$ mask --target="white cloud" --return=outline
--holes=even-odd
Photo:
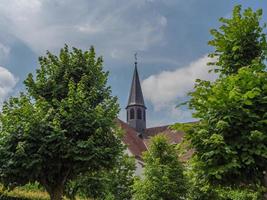
[[[0,105],[10,92],[12,91],[16,84],[18,80],[17,79],[14,75],[5,68],[0,66]]]
[[[167,116],[158,118],[153,116],[154,115],[160,115],[158,114],[163,112],[154,111],[153,113],[150,114],[152,115],[147,122],[148,127],[152,127],[166,125],[170,125],[179,122],[191,122],[196,120],[192,118],[192,111],[187,109],[184,110],[180,108],[177,108],[174,104],[167,106],[164,107],[164,109],[163,113]]]
[[[11,0],[2,0],[0,6],[0,31],[6,31],[29,46],[37,54],[43,54],[45,50],[55,51],[66,43],[78,47],[85,48],[97,44],[98,51],[113,58],[122,58],[127,59],[127,52],[132,55],[132,51],[140,50],[144,50],[153,45],[162,41],[165,28],[167,25],[167,19],[159,13],[150,13],[146,12],[149,7],[149,2],[141,0],[130,0],[120,3],[115,0],[106,1],[102,0],[96,1],[80,0],[79,2],[67,0]]]
[[[142,82],[142,86],[145,98],[153,104],[155,110],[160,110],[168,108],[172,111],[173,105],[177,104],[177,99],[180,98],[186,97],[187,94],[193,87],[196,79],[214,80],[216,77],[216,75],[212,73],[208,73],[209,68],[206,64],[212,60],[206,55],[202,57],[186,66],[179,68],[174,71],[164,71],[158,74],[150,76]]]

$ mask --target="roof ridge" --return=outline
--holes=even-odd
[[[159,128],[168,127],[172,125],[172,124],[168,125],[165,125],[152,127],[146,129],[146,130],[155,128]]]

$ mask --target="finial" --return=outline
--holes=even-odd
[[[137,65],[137,51],[134,55],[135,59],[135,65]]]

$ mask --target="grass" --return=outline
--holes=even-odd
[[[48,193],[43,189],[36,183],[32,184],[28,184],[22,187],[17,187],[14,189],[10,191],[4,190],[4,188],[0,183],[0,200],[50,200]],[[79,198],[78,196],[77,200],[86,200],[83,198]],[[66,198],[63,199],[67,200]]]
[[[0,199],[3,200],[49,200],[49,196],[45,191],[34,189],[35,190],[30,190],[26,188],[22,187],[18,187],[11,191],[8,191],[4,190],[3,186],[0,186]]]

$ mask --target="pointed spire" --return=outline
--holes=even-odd
[[[143,96],[143,95],[139,78],[139,76],[137,68],[137,52],[135,55],[135,65],[133,77],[132,81],[131,88],[129,96],[127,108],[128,106],[137,105],[145,107]]]

